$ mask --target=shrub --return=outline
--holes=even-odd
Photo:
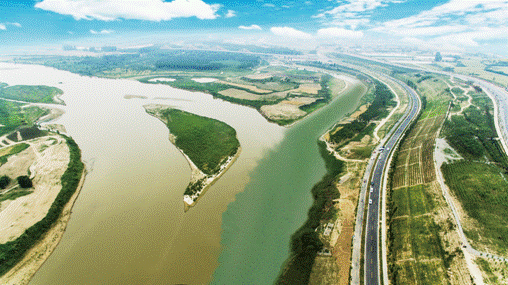
[[[0,189],[5,189],[10,182],[12,180],[9,177],[4,175],[5,176],[0,177]]]
[[[16,178],[19,185],[23,188],[30,188],[34,185],[33,184],[31,180],[28,176],[24,175],[25,176],[20,176]]]

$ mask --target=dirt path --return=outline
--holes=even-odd
[[[392,86],[388,84],[384,81],[382,80],[378,77],[377,79],[387,86],[395,96],[395,100],[397,103],[396,107],[393,109],[387,117],[381,120],[381,121],[375,129],[373,133],[374,139],[375,137],[376,142],[379,142],[381,140],[378,135],[379,130],[384,126],[393,115],[399,108],[401,104],[401,99],[392,87]]]
[[[464,96],[468,97],[468,100],[466,105],[461,107],[461,110],[456,112],[450,112],[448,116],[448,118],[452,118],[450,117],[454,115],[459,115],[463,113],[465,109],[466,109],[472,105],[472,95],[471,97],[468,93],[471,89],[471,87],[467,89],[459,85],[450,85],[446,80],[445,82],[450,90],[450,92],[454,98],[455,99],[457,99],[458,98],[452,90],[454,87],[459,88],[464,91]]]

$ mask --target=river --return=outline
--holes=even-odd
[[[220,265],[214,273],[212,284],[272,284],[278,275],[284,262],[288,258],[290,237],[306,220],[308,210],[312,204],[311,189],[326,173],[325,164],[320,154],[317,142],[319,137],[343,116],[355,110],[358,106],[360,97],[366,90],[365,85],[354,85],[350,90],[322,109],[294,126],[287,132],[282,142],[268,153],[259,163],[251,175],[251,180],[244,190],[236,196],[236,200],[228,206],[227,210],[223,215],[222,251],[219,258]]]
[[[221,280],[240,280],[229,277],[233,271],[249,282],[257,274],[269,272],[265,280],[273,280],[287,255],[289,236],[303,221],[311,202],[310,189],[324,174],[324,163],[318,153],[316,139],[332,124],[345,114],[356,108],[361,87],[356,87],[324,109],[287,130],[268,122],[254,109],[225,102],[203,93],[178,90],[165,85],[144,84],[130,80],[116,80],[82,76],[46,67],[0,63],[0,81],[13,85],[19,84],[56,86],[64,91],[65,113],[56,123],[62,123],[81,148],[84,161],[90,171],[75,206],[65,234],[58,247],[34,277],[30,284],[207,284],[218,265],[219,253],[221,265],[215,273],[215,282],[222,285]],[[228,171],[216,182],[190,211],[184,214],[182,194],[190,178],[190,170],[184,158],[168,140],[168,130],[159,120],[146,114],[141,105],[150,103],[167,104],[190,112],[224,121],[236,129],[242,148],[241,156]],[[124,99],[125,95],[145,96],[149,99]],[[252,274],[245,274],[253,267]],[[221,243],[225,246],[221,254]]]

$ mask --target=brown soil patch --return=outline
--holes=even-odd
[[[295,90],[293,91],[297,92],[301,92],[309,94],[317,95],[319,90],[321,90],[321,86],[320,84],[312,83],[310,84],[302,84]]]
[[[270,73],[258,73],[256,74],[250,74],[245,76],[245,78],[251,79],[254,80],[261,80],[268,79],[274,76]]]
[[[136,98],[139,99],[147,99],[148,97],[140,95],[124,95],[124,99],[132,99]]]
[[[292,120],[297,119],[306,115],[307,113],[298,108],[303,105],[309,104],[315,101],[317,99],[305,97],[300,97],[298,98],[291,98],[290,100],[286,100],[282,101],[277,104],[273,105],[266,105],[262,106],[260,110],[262,114],[266,117],[271,120]]]
[[[221,81],[220,79],[217,83],[230,85],[233,86],[250,90],[251,91],[258,93],[272,93],[272,91],[271,90],[261,89],[256,86],[244,84],[239,84],[226,81]]]
[[[365,163],[347,162],[347,171],[342,177],[348,176],[347,179],[342,179],[336,185],[341,197],[335,201],[335,205],[339,210],[338,218],[335,222],[335,227],[327,243],[331,247],[332,256],[318,256],[315,261],[309,284],[337,284],[344,285],[349,284],[349,279],[351,263],[351,259],[352,237],[354,233],[355,211],[359,193],[361,181],[365,166]]]
[[[277,99],[286,97],[287,93],[281,92],[265,95],[260,95],[248,92],[248,91],[238,89],[234,88],[228,88],[230,89],[223,90],[218,93],[221,94],[221,95],[240,99],[247,100],[265,100],[272,101]],[[285,94],[280,94],[283,93]]]

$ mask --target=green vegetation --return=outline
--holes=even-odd
[[[508,73],[505,71],[508,66],[508,62],[504,61],[500,61],[493,64],[488,65],[483,69],[486,71],[497,74],[501,75],[508,76]]]
[[[323,245],[315,229],[319,226],[322,220],[328,220],[336,216],[337,210],[333,205],[333,200],[339,198],[339,193],[335,185],[338,180],[343,169],[343,162],[338,160],[327,152],[324,142],[319,142],[321,153],[326,163],[327,173],[311,190],[314,201],[308,212],[308,217],[303,226],[298,229],[291,237],[291,255],[288,262],[278,278],[275,284],[308,284],[311,272],[317,252],[321,249]]]
[[[33,187],[33,184],[31,180],[28,176],[24,175],[25,176],[18,176],[16,179],[18,183],[21,188],[29,188]]]
[[[4,175],[1,177],[0,178],[0,189],[5,189],[7,187],[11,180],[8,176]]]
[[[84,169],[84,165],[81,160],[81,153],[79,148],[72,138],[66,137],[67,142],[70,152],[70,160],[68,166],[61,179],[61,183],[62,187],[56,198],[50,208],[46,216],[41,220],[29,228],[20,236],[15,240],[0,245],[0,276],[4,274],[21,260],[26,252],[52,227],[59,217],[64,207],[76,191]]]
[[[45,86],[19,85],[13,86],[0,88],[0,98],[36,103],[52,103],[63,104],[58,101],[55,101],[54,98],[59,95],[63,94],[63,91],[59,89],[54,87]]]
[[[471,159],[481,159],[486,155],[489,160],[495,162],[508,171],[508,160],[502,149],[501,145],[497,139],[497,133],[494,124],[494,119],[492,113],[492,109],[486,106],[479,110],[476,106],[471,106],[464,111],[463,116],[454,116],[449,120],[446,121],[444,131],[448,142],[464,157]]]
[[[465,161],[460,161],[450,164],[444,164],[442,167],[443,174],[447,184],[461,202],[464,209],[468,215],[478,221],[481,226],[477,229],[466,231],[467,236],[478,243],[480,235],[483,243],[488,238],[488,243],[492,245],[502,254],[506,254],[508,247],[508,229],[505,224],[508,224],[508,188],[507,175],[501,171],[498,167],[479,162]]]
[[[0,194],[0,202],[2,202],[8,200],[14,200],[20,197],[33,193],[33,191],[24,189],[20,189],[22,190],[12,190],[5,194]]]
[[[455,87],[450,90],[455,93],[458,96],[460,96],[464,94],[464,92],[461,88]]]
[[[6,163],[8,159],[8,157],[12,155],[17,154],[26,149],[30,146],[29,145],[25,143],[21,143],[4,149],[0,152],[1,156],[0,157],[0,165]]]
[[[3,135],[13,131],[19,127],[25,125],[32,125],[41,117],[48,114],[48,110],[33,106],[25,108],[20,108],[23,104],[21,103],[5,101],[6,100],[0,100],[0,126],[0,135]]]
[[[467,93],[472,97],[472,103],[477,106],[487,106],[492,109],[493,109],[493,103],[489,97],[488,96],[488,95],[483,92],[479,92],[471,91]]]
[[[371,132],[376,126],[369,126],[370,122],[384,117],[389,113],[388,108],[397,105],[393,100],[394,96],[388,87],[379,81],[375,81],[375,86],[374,99],[368,109],[352,122],[344,125],[339,125],[340,129],[330,135],[330,141],[340,145],[357,135],[360,135],[359,139],[363,138],[364,135]]]
[[[235,129],[223,122],[213,119],[196,115],[176,109],[167,109],[161,111],[162,117],[166,120],[168,128],[172,134],[176,136],[175,145],[182,150],[203,173],[210,175],[217,173],[224,162],[229,156],[233,156],[237,151],[240,146],[240,144],[237,138]]]
[[[178,50],[164,50],[153,47],[150,48],[140,49],[131,54],[92,56],[79,57],[75,56],[55,56],[39,58],[30,58],[27,61],[41,64],[87,76],[113,76],[117,74],[125,74],[131,72],[139,73],[147,71],[150,72],[159,72],[175,70],[204,71],[231,70],[249,70],[261,64],[261,60],[259,56],[246,54],[218,51]]]
[[[259,111],[262,106],[267,105],[273,105],[279,103],[284,100],[300,97],[305,97],[316,98],[316,101],[298,107],[308,114],[328,104],[332,97],[332,91],[330,86],[336,87],[338,84],[332,76],[313,72],[288,69],[285,68],[280,70],[275,70],[273,76],[263,79],[253,79],[243,76],[232,76],[226,78],[220,74],[210,75],[214,77],[231,83],[212,82],[204,83],[197,82],[192,78],[199,76],[194,73],[183,75],[169,75],[175,81],[168,81],[163,83],[171,86],[175,88],[208,93],[215,97],[234,103],[252,107]],[[319,83],[321,88],[317,90],[317,94],[310,94],[297,89],[304,83]],[[284,125],[292,123],[298,119],[274,119],[266,117],[267,119],[280,125]],[[137,80],[144,83],[161,84],[161,82],[153,83],[150,80],[159,76],[149,76]]]
[[[258,109],[264,105],[276,104],[284,99],[282,98],[275,100],[263,100],[261,96],[259,100],[249,100],[226,96],[219,93],[219,92],[227,89],[234,88],[230,85],[212,82],[206,83],[200,83],[193,80],[189,77],[176,77],[175,81],[165,83],[175,88],[183,89],[193,91],[198,91],[208,93],[216,97],[230,102],[248,106]],[[267,93],[256,93],[251,90],[239,87],[234,87],[236,89],[243,90],[253,94],[260,95],[267,95]],[[140,82],[149,83],[148,80],[152,78],[145,78],[140,80]]]

